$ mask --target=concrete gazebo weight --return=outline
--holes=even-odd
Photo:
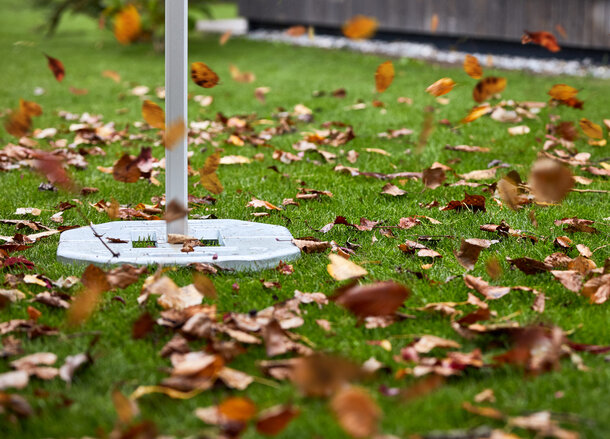
[[[234,220],[189,220],[185,217],[171,222],[159,221],[117,221],[65,231],[61,235],[57,255],[60,261],[71,263],[120,264],[124,263],[144,265],[152,264],[175,265],[185,265],[196,262],[207,263],[238,270],[256,270],[276,267],[280,260],[286,261],[297,258],[300,252],[292,242],[292,235],[285,227]],[[166,127],[176,121],[187,121],[187,109],[188,47],[187,22],[188,0],[165,0],[166,27],[165,46]],[[185,137],[171,150],[166,150],[166,207],[172,200],[183,206],[188,206],[187,153],[187,138]],[[214,245],[194,247],[192,252],[181,252],[182,244],[168,244],[168,234],[186,235]],[[143,248],[133,244],[144,241],[150,243],[148,247]],[[108,242],[108,237],[112,237],[114,242]]]

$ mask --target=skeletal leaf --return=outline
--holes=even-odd
[[[217,85],[219,81],[218,75],[205,64],[202,62],[195,62],[191,64],[191,77],[194,83],[204,88],[211,88]]]
[[[375,75],[375,81],[377,92],[381,93],[385,91],[391,84],[394,78],[395,74],[393,63],[390,61],[386,61],[378,66]]]

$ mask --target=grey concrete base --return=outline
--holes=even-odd
[[[298,258],[301,251],[292,243],[292,236],[286,227],[235,220],[189,220],[189,236],[206,241],[218,241],[218,246],[195,247],[193,252],[186,253],[181,251],[183,245],[167,243],[165,221],[119,221],[94,225],[95,230],[114,252],[119,253],[119,257],[113,257],[88,226],[66,231],[61,234],[57,257],[63,263],[121,264],[125,263],[141,265],[157,264],[168,265],[185,265],[195,262],[215,264],[221,267],[239,270],[257,270],[276,267],[280,260],[286,261]],[[155,241],[156,246],[151,248],[133,248],[133,241]],[[109,243],[108,238],[119,239],[127,243]]]
[[[243,35],[247,33],[248,29],[248,21],[243,18],[236,18],[234,19],[201,20],[196,21],[196,30],[201,32],[216,33],[223,33],[229,31],[231,31],[233,35]]]

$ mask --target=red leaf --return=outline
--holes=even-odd
[[[61,61],[46,54],[44,54],[48,60],[48,66],[50,70],[51,70],[58,82],[62,81],[65,75],[65,70],[62,62]]]

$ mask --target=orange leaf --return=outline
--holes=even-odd
[[[377,30],[378,24],[377,19],[361,15],[356,15],[347,21],[342,27],[342,31],[345,36],[351,39],[367,39],[373,36]]]
[[[219,45],[223,46],[228,42],[232,35],[232,31],[230,29],[222,34],[219,40]]]
[[[180,118],[180,119],[173,121],[167,128],[164,138],[164,142],[165,148],[171,150],[186,136],[187,132],[186,123],[185,125],[184,119]]]
[[[231,64],[229,68],[230,73],[232,78],[233,79],[238,82],[245,83],[249,83],[253,82],[256,78],[253,72],[241,72],[237,66]]]
[[[430,22],[430,31],[433,33],[435,33],[438,27],[439,23],[439,19],[438,14],[436,14],[436,13],[432,15]]]
[[[482,77],[483,73],[482,67],[481,67],[477,58],[471,55],[466,55],[464,60],[463,67],[464,71],[471,77],[475,79],[479,79]]]
[[[149,100],[144,100],[142,106],[142,115],[144,119],[151,127],[163,130],[165,129],[165,114],[163,110],[155,103]]]
[[[480,103],[488,99],[495,94],[502,92],[505,89],[507,81],[505,78],[499,77],[486,77],[477,83],[477,84],[473,90],[473,97],[476,102]]]
[[[384,92],[391,84],[394,78],[395,74],[393,63],[390,61],[386,61],[378,66],[375,75],[376,90],[380,93]]]
[[[226,399],[217,406],[218,413],[227,420],[241,422],[246,422],[254,417],[257,411],[256,405],[250,399],[242,397],[232,397]]]
[[[102,76],[106,78],[112,79],[114,82],[119,83],[121,79],[121,77],[119,73],[115,71],[111,70],[105,70],[102,72]]]
[[[127,45],[137,40],[141,32],[141,21],[140,16],[136,8],[131,4],[129,4],[115,15],[114,30],[114,34],[119,43]]]
[[[462,119],[461,123],[469,123],[477,119],[486,114],[490,113],[492,110],[491,106],[487,105],[481,105],[473,108],[469,113],[464,119]]]
[[[522,37],[522,44],[532,43],[537,44],[543,47],[552,52],[557,52],[561,50],[560,46],[559,46],[555,37],[552,33],[546,31],[534,32],[530,32],[526,31]]]
[[[456,84],[451,78],[441,78],[426,89],[426,92],[433,96],[438,97],[444,95],[448,93],[453,89]]]
[[[298,37],[304,35],[307,31],[306,27],[301,25],[300,25],[296,25],[286,29],[285,34],[289,36],[296,37]]]
[[[194,82],[198,85],[204,88],[211,88],[217,85],[219,81],[218,75],[202,62],[195,62],[191,64],[191,77]]]
[[[256,429],[258,433],[270,436],[275,436],[285,429],[289,422],[297,416],[299,415],[300,411],[296,408],[289,406],[276,406],[267,410],[259,415],[256,424]]]
[[[43,112],[41,106],[35,102],[31,101],[27,101],[22,99],[20,99],[20,110],[29,116],[38,116],[42,115]]]
[[[4,125],[7,132],[12,135],[18,138],[22,137],[27,135],[31,128],[31,119],[27,113],[21,110],[13,110],[6,121]]]
[[[564,84],[555,84],[548,93],[552,98],[557,100],[564,101],[568,100],[575,97],[578,93],[578,90],[568,85]]]
[[[603,132],[601,126],[585,118],[582,118],[579,123],[580,126],[584,133],[590,138],[599,139],[603,138]]]
[[[355,438],[365,438],[373,435],[377,430],[379,421],[381,417],[381,411],[369,392],[362,388],[358,387],[346,387],[338,392],[331,400],[331,408],[341,427],[351,436]]]
[[[61,82],[65,75],[65,70],[63,65],[62,62],[46,54],[44,54],[48,60],[48,66],[54,75],[58,82]]]
[[[215,153],[207,157],[203,167],[200,171],[200,181],[202,185],[206,189],[211,192],[215,194],[220,194],[224,189],[216,173],[216,171],[220,164],[220,152],[215,152]]]

